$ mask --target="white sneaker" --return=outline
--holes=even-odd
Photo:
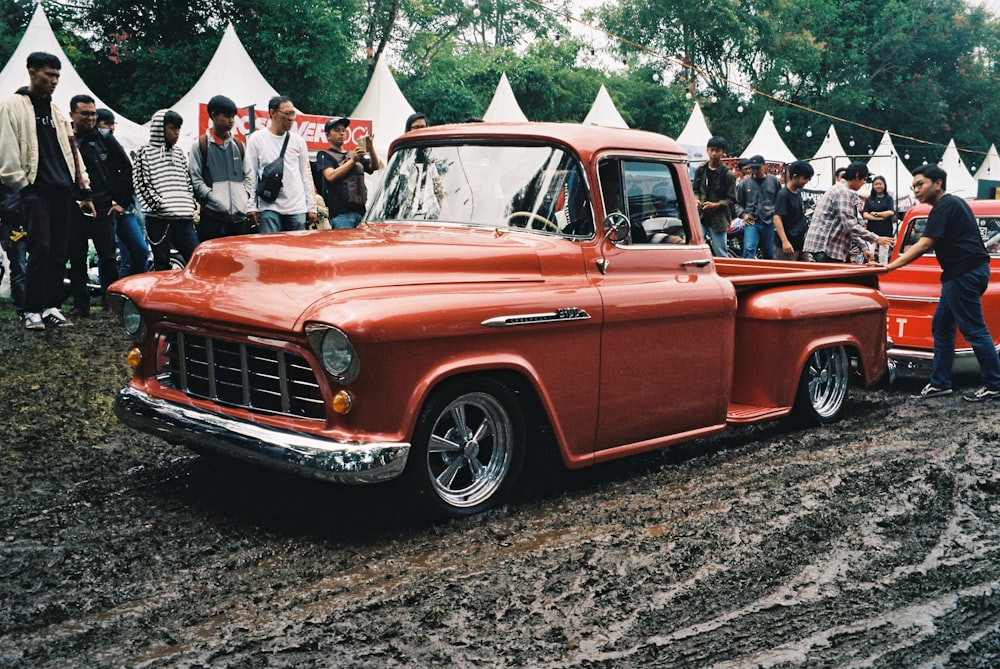
[[[953,394],[953,389],[949,388],[938,388],[928,383],[919,393],[911,396],[913,399],[921,399],[947,395]]]
[[[28,330],[44,330],[45,326],[41,314],[34,312],[26,312],[23,317],[24,326]]]
[[[58,308],[51,307],[43,311],[41,317],[45,325],[58,328],[72,326],[72,324],[62,313]]]

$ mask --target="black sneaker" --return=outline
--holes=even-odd
[[[42,319],[46,326],[59,328],[72,326],[72,324],[61,312],[58,308],[52,307],[45,310],[42,314]]]
[[[963,396],[964,399],[971,402],[979,402],[1000,397],[1000,390],[996,390],[983,386],[971,392],[967,393]]]
[[[911,396],[912,398],[919,399],[925,399],[940,396],[949,395],[953,393],[953,389],[949,388],[940,388],[927,384],[919,393]]]

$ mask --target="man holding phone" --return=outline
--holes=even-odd
[[[355,150],[351,152],[344,150],[343,146],[350,123],[350,119],[341,117],[328,120],[324,127],[331,149],[318,152],[316,166],[323,178],[321,193],[328,208],[331,227],[335,229],[355,228],[364,216],[367,200],[367,191],[364,174],[371,174],[380,167],[373,143],[373,136],[361,137]]]

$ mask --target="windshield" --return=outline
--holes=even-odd
[[[579,164],[573,157],[561,149],[544,146],[449,145],[402,148],[392,155],[385,180],[369,210],[367,223],[394,220],[433,220],[503,228],[515,228],[579,238],[592,238],[595,229],[586,182]]]

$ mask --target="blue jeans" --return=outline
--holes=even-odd
[[[984,264],[957,277],[942,283],[940,298],[932,322],[932,330],[934,350],[931,385],[940,388],[952,388],[951,375],[955,352],[956,326],[971,346],[979,364],[982,383],[990,389],[1000,390],[1000,359],[995,349],[992,337],[985,323],[982,310],[981,297],[988,285],[990,276],[989,264]]]
[[[359,212],[344,212],[330,218],[331,228],[336,229],[344,229],[355,228],[359,224],[363,217],[363,214]]]
[[[16,312],[19,317],[24,315],[25,293],[25,277],[27,265],[27,240],[24,236],[17,241],[10,240],[11,227],[4,225],[0,227],[0,246],[6,252],[10,268],[10,281],[11,299]]]
[[[705,237],[710,243],[713,255],[719,257],[724,257],[728,256],[727,237],[727,231],[717,232],[713,231],[711,227],[703,224],[702,227]]]
[[[283,231],[294,231],[305,230],[306,217],[306,213],[284,214],[271,210],[261,210],[259,213],[259,233],[271,233]]]
[[[119,244],[120,263],[119,268],[119,275],[123,277],[147,271],[149,250],[144,233],[134,212],[129,211],[119,216],[116,221],[115,228]]]
[[[759,247],[761,256],[766,259],[774,259],[774,241],[775,233],[774,224],[765,224],[758,220],[754,225],[748,225],[744,227],[743,246],[743,258],[755,258]]]

